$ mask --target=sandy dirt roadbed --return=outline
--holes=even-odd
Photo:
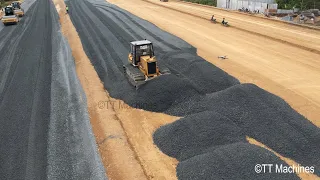
[[[203,7],[214,9],[222,11],[225,11],[231,13],[235,13],[250,16],[257,18],[268,20],[270,21],[283,23],[288,25],[292,25],[300,27],[308,28],[310,29],[319,30],[320,28],[320,27],[314,26],[310,24],[300,24],[296,22],[285,21],[280,19],[277,18],[279,17],[274,17],[268,18],[263,15],[265,14],[250,14],[233,10],[226,9],[222,8],[219,8],[212,6],[200,4],[184,1],[179,0],[175,0],[183,3],[190,4]],[[259,21],[259,19],[255,19],[258,21]]]
[[[245,31],[255,35],[265,37],[282,43],[286,43],[294,46],[320,54],[319,48],[320,48],[319,38],[320,34],[320,29],[309,29],[305,27],[291,25],[291,24],[275,21],[271,21],[267,19],[251,16],[245,14],[228,12],[223,10],[204,6],[198,6],[195,4],[190,3],[176,2],[162,3],[158,1],[154,0],[142,0],[145,2],[151,3],[157,6],[164,7],[186,14],[199,18],[209,20],[213,14],[219,23],[221,22],[223,17],[229,22],[231,26],[239,30]]]
[[[318,78],[319,74],[319,67],[320,55],[285,44],[273,41],[264,37],[260,37],[232,29],[222,27],[219,25],[211,24],[204,20],[177,12],[142,1],[136,0],[131,3],[125,2],[121,0],[112,0],[111,2],[153,23],[163,29],[177,36],[182,38],[197,48],[198,54],[205,59],[221,68],[238,79],[242,82],[248,82],[256,84],[286,100],[291,106],[310,120],[319,127],[320,125],[320,82]],[[266,27],[284,28],[293,33],[286,33],[291,39],[301,43],[299,37],[315,45],[320,42],[312,38],[315,37],[319,38],[319,31],[311,31],[308,29],[287,25],[283,25],[283,23],[273,23],[268,20],[256,23],[263,23]],[[162,3],[162,5],[175,8],[179,7],[181,11],[185,5],[177,2]],[[237,17],[252,22],[255,18],[244,15]],[[226,55],[229,59],[225,61],[221,61],[216,56]],[[195,7],[190,7],[191,14],[194,8],[203,11],[207,11],[207,8]],[[249,24],[242,23],[248,29],[259,30]],[[271,36],[278,34],[266,31],[261,31]],[[229,16],[230,13],[224,11],[216,13],[225,13],[222,15]],[[139,11],[140,7],[144,7],[144,12]],[[302,35],[312,36],[309,38]],[[158,1],[151,1],[157,4]],[[210,8],[209,11],[215,11]],[[136,5],[138,1],[140,5]],[[188,10],[190,5],[188,4]]]

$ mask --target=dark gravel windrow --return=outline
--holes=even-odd
[[[222,146],[211,152],[202,154],[198,156],[195,156],[182,162],[178,164],[177,169],[177,175],[178,179],[189,180],[233,180],[231,179],[238,180],[268,180],[272,179],[279,180],[297,180],[301,179],[294,174],[290,173],[278,173],[275,169],[284,166],[289,166],[283,161],[277,157],[271,152],[263,148],[247,143],[235,143],[228,145]],[[271,164],[275,166],[270,169],[271,174],[269,171],[269,167],[266,168],[265,173],[255,173],[255,164]]]
[[[131,106],[138,104],[146,104],[145,109],[158,112],[162,112],[170,108],[173,103],[183,101],[185,97],[195,96],[199,97],[209,92],[216,92],[239,83],[239,81],[213,65],[196,55],[195,48],[180,39],[160,30],[155,26],[127,13],[112,5],[102,2],[97,7],[93,6],[90,2],[81,0],[77,1],[70,0],[66,2],[69,6],[71,19],[75,26],[79,34],[86,53],[91,60],[100,78],[104,83],[105,88],[107,89],[111,96],[122,99]],[[133,86],[127,80],[123,73],[123,65],[127,63],[130,41],[136,40],[140,40],[141,37],[151,40],[154,44],[157,58],[159,62],[170,69],[174,73],[171,75],[161,76],[143,86],[139,91],[135,91]],[[182,61],[189,56],[189,60],[186,64]],[[198,72],[201,68],[204,71]]]
[[[282,175],[253,174],[254,163],[263,161],[277,163],[284,163],[272,153],[262,148],[247,144],[246,136],[256,139],[282,155],[298,162],[305,166],[315,166],[316,174],[320,175],[320,155],[318,151],[320,143],[320,133],[319,128],[295,111],[282,99],[252,84],[240,84],[238,80],[200,57],[196,53],[196,49],[184,41],[160,29],[154,25],[130,13],[102,0],[70,0],[66,2],[70,9],[70,17],[78,32],[87,56],[89,57],[105,87],[112,97],[123,100],[130,106],[156,112],[161,112],[184,117],[174,123],[161,127],[155,132],[153,137],[156,145],[165,153],[180,160],[177,172],[179,179],[188,179],[189,175],[195,179],[221,179],[220,177],[227,179],[238,179],[237,175],[246,179],[294,179],[298,177],[292,174]],[[147,83],[137,91],[129,83],[123,72],[122,65],[126,64],[130,41],[147,39],[153,42],[155,51],[159,64],[170,69],[171,74],[161,76]],[[239,166],[240,162],[248,171],[246,175],[242,173],[243,168],[235,168],[229,176],[224,170],[222,162]],[[212,168],[221,150],[235,153],[228,159],[223,159],[216,166],[220,171]],[[239,151],[235,150],[240,142]]]
[[[306,119],[295,111],[284,101],[280,98],[263,90],[252,84],[241,84],[216,93],[208,94],[204,98],[197,102],[182,104],[171,109],[178,110],[184,109],[189,106],[189,115],[171,124],[159,128],[154,134],[154,141],[163,152],[180,160],[185,160],[201,153],[211,151],[222,145],[245,141],[246,136],[251,137],[261,142],[286,157],[291,158],[301,163],[305,166],[314,166],[318,173],[320,166],[320,158],[319,154],[320,144],[320,133],[319,129]]]
[[[92,132],[87,111],[85,96],[75,72],[75,68],[70,48],[60,32],[58,15],[52,1],[46,0],[36,0],[32,6],[28,0],[28,10],[18,25],[4,27],[0,32],[0,160],[0,179],[4,180],[27,179],[25,180],[46,179],[106,179],[105,172],[100,159]]]

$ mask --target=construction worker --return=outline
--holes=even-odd
[[[225,24],[225,18],[223,18],[222,24]]]
[[[300,17],[300,23],[304,22],[305,18],[303,14],[301,14]]]
[[[68,13],[68,6],[66,4],[66,13]]]
[[[227,20],[226,22],[224,17],[222,23],[221,21],[222,25],[227,26],[229,26]]]
[[[314,19],[314,18],[309,19],[311,20],[312,24],[315,24]]]
[[[216,20],[214,17],[214,15],[212,15],[211,20],[213,22],[217,21]]]

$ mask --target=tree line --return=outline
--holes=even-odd
[[[278,8],[281,9],[289,9],[298,8],[303,10],[310,9],[320,9],[320,0],[276,0],[277,5],[278,3]]]
[[[303,10],[310,9],[320,9],[320,0],[276,0],[277,5],[278,3],[278,8],[281,9],[289,9],[298,8]],[[190,2],[207,5],[216,6],[217,6],[217,0],[183,0],[189,2]]]
[[[217,6],[217,0],[184,0],[184,1],[196,3],[201,4],[213,6]]]
[[[12,0],[0,0],[0,8],[2,8],[12,3]]]

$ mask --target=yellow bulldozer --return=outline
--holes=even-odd
[[[11,4],[14,9],[14,13],[18,16],[20,17],[24,16],[24,11],[21,7],[21,2],[17,1],[13,1],[15,2],[11,2],[13,3]]]
[[[1,20],[5,26],[9,24],[17,24],[19,22],[19,18],[14,12],[14,8],[11,6],[6,6],[4,9],[4,14]]]
[[[154,54],[153,44],[150,41],[146,40],[142,40],[140,41],[134,41],[130,43],[130,54],[129,52],[128,58],[129,64],[123,66],[125,75],[126,75],[129,80],[130,83],[138,89],[141,85],[146,83],[148,81],[153,79],[158,76],[166,74],[170,74],[170,73],[169,69],[168,69],[163,66],[159,66],[159,65],[156,58]]]

